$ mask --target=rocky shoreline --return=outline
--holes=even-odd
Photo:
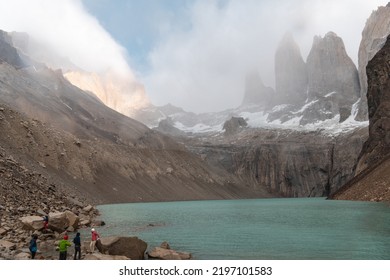
[[[37,235],[38,251],[34,259],[41,260],[56,260],[59,255],[57,247],[59,242],[66,232],[69,236],[69,241],[73,241],[74,232],[88,230],[92,227],[104,226],[104,222],[99,219],[99,211],[79,195],[69,193],[61,186],[57,185],[42,173],[36,171],[32,171],[22,164],[0,146],[0,260],[23,260],[32,259],[28,248],[32,235]],[[118,260],[154,258],[159,259],[190,259],[192,254],[177,252],[169,248],[169,244],[165,242],[158,248],[154,248],[150,254],[146,252],[147,246],[146,242],[136,237],[124,237],[114,236],[102,237],[96,244],[97,250],[93,253],[89,251],[90,236],[82,236],[81,253],[81,259],[90,260]],[[73,259],[74,248],[68,249],[68,259]],[[48,216],[48,225],[45,229],[43,217]]]

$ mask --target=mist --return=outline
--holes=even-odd
[[[171,1],[161,1],[154,8],[151,1],[147,1],[147,9],[134,10],[132,5],[130,10],[124,9],[117,27],[122,36],[136,36],[138,41],[152,44],[136,54],[135,46],[125,48],[118,43],[95,16],[88,11],[81,0],[54,1],[50,0],[0,0],[0,29],[10,32],[15,31],[27,32],[34,38],[59,55],[70,59],[72,63],[85,70],[98,73],[110,70],[134,80],[138,79],[144,84],[147,95],[155,106],[170,103],[196,113],[219,111],[239,106],[243,100],[245,75],[249,71],[257,69],[265,85],[274,87],[274,56],[278,44],[286,32],[291,32],[301,49],[304,61],[309,53],[314,35],[324,36],[328,31],[333,31],[343,39],[348,54],[357,66],[357,54],[363,28],[368,17],[379,5],[386,5],[387,1],[371,0],[291,0],[192,0],[183,1],[185,7],[177,8],[182,2],[174,2],[175,9]],[[128,61],[141,53],[146,57],[146,66],[129,65]],[[97,5],[106,5],[107,9],[101,14],[115,18],[117,14],[110,14],[110,8],[116,4],[112,1],[96,1]],[[159,9],[165,5],[170,12],[159,17],[150,16],[159,14],[152,9]],[[138,23],[144,25],[148,23],[147,28],[134,28]],[[113,9],[117,13],[122,11]]]
[[[257,69],[265,85],[274,87],[274,56],[278,44],[287,31],[291,32],[301,49],[302,55],[305,61],[310,50],[314,35],[324,36],[328,31],[333,31],[343,39],[348,54],[357,66],[357,54],[363,28],[368,17],[378,6],[387,4],[383,1],[349,0],[330,0],[326,1],[316,0],[279,1],[257,0],[240,1],[228,0],[226,1],[194,1],[188,12],[189,27],[180,28],[180,22],[171,22],[168,26],[172,26],[171,30],[166,30],[149,55],[150,71],[144,75],[143,80],[147,92],[154,104],[161,105],[169,102],[190,111],[199,112],[219,111],[239,106],[243,98],[245,74],[250,70]]]
[[[55,53],[61,57],[68,58],[72,63],[86,71],[97,72],[113,71],[130,79],[134,79],[134,74],[126,62],[127,56],[126,50],[115,41],[111,36],[100,24],[96,18],[89,14],[79,0],[54,1],[50,0],[14,0],[10,1],[4,0],[0,0],[0,29],[9,32],[15,31],[20,32],[26,32],[33,38],[45,47],[49,51]]]

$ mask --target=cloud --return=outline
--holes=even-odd
[[[213,0],[159,1],[156,7],[151,0],[136,2],[141,4],[127,4],[119,11],[117,5],[107,0],[93,0],[94,5],[103,5],[107,10],[101,10],[102,16],[108,17],[110,10],[114,11],[111,17],[118,18],[112,24],[118,31],[111,34],[133,37],[139,42],[127,48],[133,52],[139,47],[144,48],[142,55],[149,49],[147,67],[142,66],[141,77],[152,103],[159,105],[171,103],[190,111],[199,112],[218,111],[239,106],[243,98],[245,74],[248,70],[257,69],[266,85],[274,87],[274,56],[277,45],[286,31],[292,31],[305,59],[309,52],[314,34],[323,36],[329,31],[333,31],[343,38],[348,54],[357,63],[357,52],[366,19],[377,6],[387,4],[377,0],[294,0]],[[134,80],[135,72],[128,64],[129,59],[127,53],[102,26],[98,20],[87,11],[80,0],[0,0],[0,29],[7,31],[22,31],[27,32],[63,57],[67,57],[75,64],[88,71],[101,72],[114,69]],[[145,60],[138,58],[133,61],[145,64]],[[120,12],[126,13],[125,16],[116,16]]]
[[[353,60],[357,62],[357,52],[366,18],[384,1],[346,0],[330,0],[326,1],[314,0],[281,1],[263,0],[248,0],[204,1],[200,0],[194,2],[189,13],[190,27],[179,29],[180,22],[165,24],[173,28],[166,31],[149,55],[150,70],[143,78],[148,94],[154,103],[161,105],[169,102],[190,111],[200,112],[215,111],[237,107],[242,101],[244,90],[244,77],[247,70],[257,68],[265,84],[274,87],[274,56],[277,45],[286,31],[291,31],[301,48],[302,54],[306,60],[314,35],[324,36],[328,31],[333,31],[343,38],[347,51]]]
[[[85,9],[80,0],[52,1],[54,0],[14,0],[10,1],[6,0],[0,0],[0,29],[10,32],[15,31],[26,32],[50,49],[53,50],[62,57],[68,57],[73,63],[87,71],[103,72],[109,69],[132,78],[133,74],[126,61],[126,50],[117,43],[115,41],[108,32],[104,30],[96,18],[90,15]]]

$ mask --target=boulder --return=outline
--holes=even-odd
[[[113,255],[109,255],[98,253],[97,252],[95,253],[86,255],[84,259],[85,260],[129,260],[131,259],[125,256]]]
[[[97,242],[96,246],[101,253],[111,255],[116,255],[125,256],[133,260],[139,260],[144,259],[144,255],[147,247],[147,243],[137,237],[125,237],[112,236],[108,237],[103,237]]]
[[[31,259],[31,255],[29,253],[25,252],[21,252],[17,254],[14,257],[15,260],[26,260]]]
[[[65,214],[67,221],[68,219],[69,227],[75,228],[73,229],[77,229],[79,224],[79,217],[72,212],[70,211],[65,211]]]
[[[5,235],[8,231],[8,230],[4,228],[0,228],[0,236],[1,236]]]
[[[0,249],[2,248],[8,250],[15,250],[16,248],[16,244],[13,243],[9,241],[0,239]]]
[[[82,209],[83,211],[88,213],[94,209],[94,207],[90,205],[86,206]]]
[[[171,249],[167,249],[159,247],[155,247],[152,251],[148,253],[148,257],[152,259],[169,260],[187,260],[191,259],[191,254],[186,252],[179,252]]]
[[[49,229],[50,229],[59,233],[63,232],[69,228],[78,229],[79,217],[70,211],[64,211],[66,212],[61,212],[49,213]]]
[[[20,222],[21,221],[23,225],[23,229],[28,230],[39,230],[43,229],[43,218],[40,216],[28,216],[20,218]]]

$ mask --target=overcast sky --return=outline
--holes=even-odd
[[[304,60],[310,49],[314,35],[324,36],[328,31],[333,31],[343,38],[348,54],[357,63],[357,52],[364,25],[371,12],[381,5],[386,5],[388,1],[370,0],[184,0],[124,0],[120,1],[100,0],[0,0],[0,29],[7,31],[25,31],[31,33],[64,56],[68,56],[74,63],[90,71],[103,71],[107,68],[114,68],[124,74],[134,76],[145,85],[147,95],[155,105],[173,104],[195,112],[217,111],[239,106],[243,98],[245,73],[249,70],[257,69],[266,85],[274,87],[274,56],[276,47],[285,32],[291,31],[301,49]]]

